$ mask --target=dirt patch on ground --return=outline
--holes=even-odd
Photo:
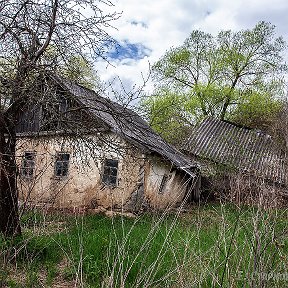
[[[83,285],[81,279],[77,278],[77,274],[75,277],[67,277],[67,269],[69,269],[71,264],[67,258],[64,258],[56,267],[55,273],[54,277],[50,280],[49,279],[47,271],[44,269],[39,270],[41,271],[33,272],[35,274],[31,276],[31,271],[10,264],[10,265],[6,267],[7,274],[6,281],[3,281],[2,286],[0,280],[0,287],[6,288],[13,287],[17,284],[17,287],[34,287],[33,285],[35,284],[35,287],[42,287],[59,288],[82,287]],[[76,278],[74,279],[68,279],[70,278]]]
[[[62,288],[77,287],[81,287],[81,281],[79,281],[79,279],[68,280],[67,277],[66,273],[66,269],[70,267],[71,263],[70,262],[67,258],[64,258],[57,266],[57,274],[52,283],[50,287],[53,288]]]

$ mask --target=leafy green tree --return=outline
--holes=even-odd
[[[145,112],[149,119],[149,123],[157,133],[158,133],[167,140],[167,141],[176,145],[180,145],[182,140],[185,136],[186,131],[185,128],[190,128],[192,119],[188,119],[191,114],[187,113],[187,99],[186,95],[182,95],[177,93],[170,92],[169,90],[161,89],[163,90],[158,90],[156,94],[144,99],[141,104],[142,108]]]
[[[242,30],[237,32],[227,31],[221,31],[215,38],[211,34],[194,30],[181,46],[169,49],[159,61],[152,66],[155,79],[160,86],[170,90],[172,94],[179,93],[186,96],[185,106],[182,112],[192,114],[191,118],[200,119],[208,115],[221,119],[229,119],[236,118],[240,121],[240,115],[248,115],[248,106],[253,114],[253,108],[259,117],[264,114],[259,113],[259,109],[265,109],[264,104],[259,107],[254,103],[260,104],[262,100],[273,102],[275,96],[279,96],[283,91],[283,76],[287,71],[287,67],[283,59],[283,53],[286,48],[286,44],[282,37],[275,37],[275,26],[263,21],[250,30]],[[155,95],[160,90],[158,86],[153,96],[153,104],[156,108],[157,97]],[[159,105],[163,100],[163,95],[159,95]],[[269,92],[267,95],[267,87],[269,87]],[[149,105],[149,100],[145,105]]]
[[[273,125],[277,118],[278,118],[278,114],[282,111],[283,105],[283,100],[273,98],[273,96],[267,93],[261,93],[249,91],[243,95],[239,100],[240,101],[236,108],[230,116],[229,119],[236,123],[253,128],[257,128],[269,133],[272,134]]]
[[[63,67],[59,66],[59,73],[63,76],[87,88],[91,89],[95,89],[100,88],[101,84],[101,82],[100,78],[97,74],[93,67],[93,64],[89,61],[83,57],[79,56],[71,56],[63,65]]]

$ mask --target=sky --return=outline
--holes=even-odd
[[[111,9],[122,13],[121,17],[112,24],[118,29],[108,29],[107,31],[117,42],[117,46],[108,52],[107,56],[110,64],[103,61],[96,62],[96,68],[102,80],[108,82],[112,82],[116,89],[120,89],[122,85],[128,92],[134,87],[138,87],[143,85],[143,79],[147,78],[149,74],[149,67],[155,63],[170,47],[176,47],[182,44],[192,31],[197,29],[215,35],[222,30],[231,30],[238,31],[244,29],[251,29],[261,20],[267,21],[276,26],[276,36],[282,36],[288,43],[288,0],[282,0],[171,0],[113,0],[114,5]],[[153,83],[149,81],[145,91],[151,91],[153,88]],[[121,86],[118,79],[121,79]]]

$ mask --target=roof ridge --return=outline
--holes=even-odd
[[[167,159],[176,166],[187,173],[187,167],[198,167],[199,165],[193,162],[172,145],[166,142],[160,135],[153,131],[147,122],[133,110],[122,105],[112,100],[99,95],[96,91],[82,86],[70,80],[67,81],[66,79],[60,76],[52,75],[52,77],[61,87],[69,92],[76,99],[86,106],[93,115],[99,119],[99,118],[112,128],[115,132],[130,141],[146,148],[148,151],[156,153]],[[103,100],[105,101],[99,101],[99,99]]]

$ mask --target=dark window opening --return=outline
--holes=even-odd
[[[168,175],[166,174],[164,174],[161,181],[159,188],[159,194],[163,194],[164,190],[168,180]]]
[[[42,106],[42,110],[41,115],[42,116],[41,123],[41,130],[44,131],[51,131],[56,129],[58,125],[59,117],[59,108],[58,103],[46,103]]]
[[[67,98],[62,95],[57,95],[49,101],[48,101],[44,103],[43,104],[41,108],[41,130],[44,131],[52,131],[58,129],[64,129],[64,122],[67,121],[67,113],[69,106],[69,102]]]
[[[63,97],[65,96],[60,96],[59,111],[62,113],[66,113],[68,110],[68,102],[67,98]]]
[[[116,186],[117,184],[118,165],[118,160],[110,159],[105,159],[105,163],[104,164],[102,182],[105,183],[107,185]]]
[[[60,177],[64,177],[68,175],[68,171],[69,165],[70,154],[68,153],[58,153],[57,156],[55,164],[55,176]]]
[[[35,161],[36,153],[34,152],[24,152],[23,159],[22,158],[21,172],[21,176],[25,178],[33,178],[34,174],[35,166]]]

